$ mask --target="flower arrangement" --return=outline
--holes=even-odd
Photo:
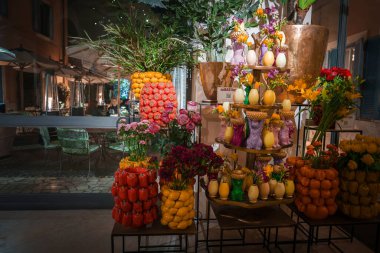
[[[321,140],[326,131],[335,121],[343,118],[352,112],[356,108],[355,100],[361,97],[360,93],[356,90],[362,82],[357,79],[355,80],[351,79],[351,74],[349,70],[335,67],[328,69],[322,69],[320,76],[317,82],[313,87],[313,90],[319,92],[315,99],[311,101],[312,109],[312,116],[314,116],[317,111],[318,106],[323,112],[321,119],[316,132],[312,141]]]
[[[267,73],[265,75],[267,88],[272,90],[276,88],[277,87],[287,87],[288,84],[289,74],[288,72],[282,72],[280,73],[278,69],[272,69]]]
[[[191,136],[192,137],[196,127],[201,125],[201,117],[199,113],[194,111],[189,111],[185,109],[180,109],[177,115],[172,114],[173,108],[169,103],[165,108],[165,110],[162,115],[161,119],[164,124],[166,128],[162,131],[159,139],[161,151],[162,154],[165,154],[170,151],[171,147],[181,145],[189,148],[192,144]]]
[[[342,140],[339,145],[339,146],[346,155],[342,156],[339,162],[340,167],[345,167],[346,164],[349,170],[363,170],[370,171],[368,170],[380,171],[380,138],[370,137],[371,136],[356,135],[355,140]]]
[[[316,141],[307,147],[307,149],[305,157],[306,160],[310,160],[312,164],[312,167],[316,169],[328,169],[335,166],[338,160],[339,155],[338,150],[338,149],[335,145],[329,144],[326,146],[327,150],[323,150],[322,148],[322,144],[320,141]]]
[[[239,18],[233,17],[232,23],[233,29],[231,33],[230,32],[230,37],[233,42],[242,43],[246,43],[248,39],[248,35],[245,29],[245,24],[243,20]]]
[[[264,9],[258,8],[255,14],[258,20],[261,38],[262,43],[266,46],[268,50],[272,49],[278,39],[280,45],[283,37],[282,31],[281,33],[282,26],[286,24],[286,19],[280,19],[279,14],[277,8],[273,6],[274,7],[268,7]]]
[[[171,151],[164,158],[160,167],[159,174],[161,178],[170,182],[171,188],[177,190],[181,190],[185,189],[190,183],[196,175],[202,176],[207,173],[208,169],[213,168],[213,169],[220,168],[224,163],[223,159],[214,152],[211,146],[203,144],[195,144],[193,147],[189,148],[182,146],[177,146],[173,147]]]
[[[262,169],[260,169],[256,172],[257,178],[258,176],[258,181],[261,183],[265,183],[269,181],[269,170],[266,171]]]
[[[129,155],[128,160],[134,162],[138,162],[146,160],[148,144],[153,138],[160,130],[160,126],[153,122],[149,122],[148,120],[144,120],[140,122],[133,122],[129,124],[125,124],[125,122],[121,122],[118,127],[117,132],[118,136],[125,142],[129,149]]]
[[[254,83],[254,78],[253,74],[249,70],[244,67],[243,63],[239,63],[241,64],[235,65],[233,66],[231,78],[233,81],[236,80],[237,80],[239,84],[239,87],[240,89],[243,84],[244,86],[245,87],[252,87]]]
[[[302,99],[302,103],[304,100],[308,100],[310,104],[313,101],[315,101],[320,92],[319,90],[314,90],[313,87],[308,88],[308,86],[305,80],[306,79],[296,79],[293,83],[288,85],[287,90],[288,92],[296,97],[300,97]]]
[[[285,183],[285,182],[289,177],[290,174],[288,169],[287,168],[287,167],[282,164],[278,165],[274,165],[273,168],[273,172],[271,174],[271,178],[275,179],[277,182],[281,182]]]

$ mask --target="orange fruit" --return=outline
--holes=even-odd
[[[158,82],[164,82],[165,80],[165,79],[161,77],[161,78],[158,79]]]
[[[152,78],[153,77],[153,73],[151,72],[147,72],[146,75],[147,78]]]
[[[154,77],[149,80],[154,83],[155,83],[159,80],[155,77]]]
[[[137,87],[138,84],[137,83],[132,83],[132,87],[131,85],[132,89],[138,88]]]
[[[141,89],[144,87],[144,83],[140,83],[139,86],[140,90]]]
[[[139,75],[141,79],[145,78],[145,73],[143,72],[141,73],[139,74],[141,75]]]
[[[139,78],[135,80],[137,84],[138,83],[142,83],[142,79]]]
[[[150,81],[150,78],[146,77],[143,79],[144,84],[145,83],[146,83]]]
[[[162,73],[156,72],[154,76],[157,78],[161,78],[162,77]]]

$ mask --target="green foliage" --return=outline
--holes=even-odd
[[[303,10],[306,10],[310,8],[310,6],[316,2],[316,0],[299,0],[298,3],[298,7]]]
[[[165,22],[173,23],[177,25],[178,29],[177,34],[184,38],[192,39],[196,43],[201,44],[206,52],[208,60],[214,60],[212,53],[220,51],[223,44],[224,39],[228,37],[229,33],[232,28],[231,24],[226,21],[234,15],[238,18],[246,19],[249,16],[257,9],[261,2],[261,0],[194,0],[190,1],[186,0],[169,0],[166,5],[168,10],[164,18]],[[245,27],[252,27],[256,25],[252,24]]]
[[[193,62],[190,52],[190,47],[188,43],[178,38],[175,34],[175,27],[161,24],[155,26],[149,23],[145,22],[147,20],[141,18],[141,13],[137,11],[124,16],[120,21],[113,23],[103,24],[105,35],[101,36],[98,40],[94,40],[87,36],[87,38],[80,38],[79,42],[87,45],[103,53],[114,64],[122,67],[125,74],[129,74],[139,71],[155,71],[163,73],[169,72],[174,68],[181,65],[191,65]]]

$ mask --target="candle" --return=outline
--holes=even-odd
[[[223,102],[223,108],[225,112],[229,111],[230,106],[230,102]]]
[[[283,111],[290,111],[291,109],[291,101],[288,99],[284,99],[282,103]]]

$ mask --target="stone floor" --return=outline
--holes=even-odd
[[[64,211],[0,211],[0,252],[5,253],[48,253],[52,252],[57,253],[81,253],[85,252],[100,253],[111,252],[110,240],[110,236],[113,224],[110,210],[66,210]],[[351,243],[342,241],[337,244],[341,247],[343,251],[348,253],[353,252],[367,253],[372,252],[359,241],[355,240]],[[148,238],[143,238],[141,243],[158,244],[162,245],[169,244],[178,243],[178,237],[169,236],[163,237]],[[222,252],[268,252],[261,246],[246,246],[244,247],[224,247]],[[338,252],[332,248],[323,243],[313,246],[312,252]],[[256,231],[251,231],[246,234],[249,241],[261,241],[260,234]],[[137,238],[131,237],[125,241],[127,249],[136,249],[137,242]],[[289,239],[293,232],[288,229],[282,229],[279,234],[280,239]],[[219,234],[216,223],[212,223],[210,227],[211,238],[216,239]],[[306,252],[306,244],[298,244],[296,248],[296,252]],[[194,236],[189,238],[189,252],[194,252]],[[115,252],[121,252],[121,239],[116,239]],[[207,252],[205,244],[201,243],[198,248],[198,252]],[[281,246],[283,252],[291,252],[291,246]],[[232,238],[236,236],[235,232],[226,233],[226,238]],[[272,252],[281,252],[272,245],[270,248]],[[210,248],[210,252],[219,252],[219,248]],[[306,239],[300,232],[297,239]],[[201,239],[204,233],[200,231],[199,235]],[[321,233],[328,233],[322,229]]]

